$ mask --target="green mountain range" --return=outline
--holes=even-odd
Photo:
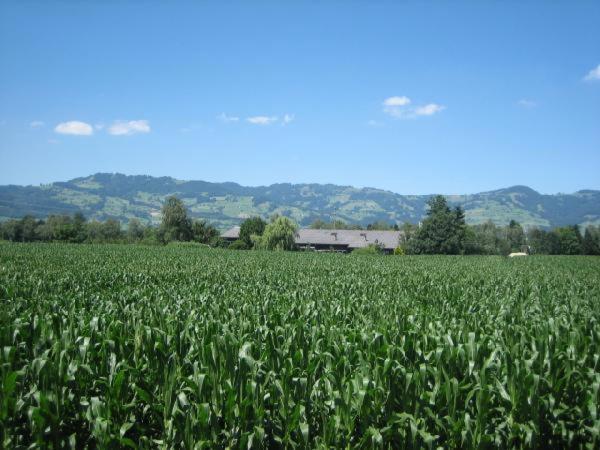
[[[269,186],[249,187],[230,182],[218,183],[179,180],[169,177],[131,176],[120,174],[97,173],[91,176],[39,186],[0,185],[0,219],[13,218],[29,214],[42,218],[52,214],[82,212],[90,219],[116,218],[124,222],[135,216],[146,223],[157,223],[160,219],[161,205],[166,196],[174,194],[184,201],[193,217],[204,218],[222,229],[239,223],[246,217],[257,215],[267,218],[274,213],[290,216],[304,227],[317,219],[325,220],[340,219],[350,223],[368,224],[380,220],[399,223],[408,222],[416,223],[424,216],[429,195],[403,195],[384,190],[371,188],[358,188],[328,184],[274,184]],[[570,194],[543,195],[525,186],[513,187],[469,195],[452,195],[446,197],[452,205],[460,205],[465,209],[467,221],[472,224],[491,220],[497,224],[507,224],[512,218],[525,226],[552,227],[570,224],[600,224],[600,190],[583,190]]]

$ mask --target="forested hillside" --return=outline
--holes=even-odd
[[[91,176],[39,186],[0,186],[0,218],[22,217],[28,213],[40,218],[52,214],[81,212],[91,219],[114,218],[126,222],[135,216],[146,223],[158,222],[162,203],[166,196],[174,194],[183,199],[192,216],[206,219],[221,228],[237,224],[244,218],[255,215],[266,217],[278,213],[292,218],[304,227],[317,219],[327,220],[340,219],[346,222],[365,225],[380,220],[399,223],[420,221],[425,214],[428,195],[403,195],[379,189],[321,184],[276,184],[268,186],[248,187],[233,183],[213,183],[202,181],[183,181],[168,177],[134,176],[99,173]],[[522,185],[508,188],[469,195],[451,195],[446,197],[451,205],[460,205],[465,209],[467,222],[473,224],[491,220],[499,225],[506,225],[512,218],[525,226],[553,227],[571,224],[600,224],[600,191],[584,190],[569,194],[544,195]]]

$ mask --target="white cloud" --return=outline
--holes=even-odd
[[[430,116],[440,112],[445,109],[445,106],[439,105],[434,103],[430,103],[423,106],[417,107],[414,111],[414,115],[419,116]]]
[[[217,118],[223,122],[226,123],[234,122],[238,122],[239,121],[239,117],[231,116],[226,115],[225,113],[221,113]]]
[[[600,80],[600,63],[598,66],[588,72],[588,73],[584,78],[585,81],[596,81]]]
[[[411,103],[411,101],[408,97],[404,96],[393,96],[384,100],[383,105],[389,107],[396,107],[405,106]]]
[[[537,102],[529,99],[521,99],[516,103],[520,106],[524,108],[533,108],[537,106]]]
[[[404,108],[412,102],[408,97],[404,96],[391,96],[393,97],[386,98],[383,102],[383,109],[385,113],[393,117],[399,118],[404,116],[406,113],[406,108]]]
[[[375,127],[379,127],[383,126],[383,123],[380,122],[375,120],[369,120],[367,123],[368,126]]]
[[[97,130],[101,130],[106,126],[102,123],[97,123],[99,124],[95,124],[94,127]]]
[[[118,121],[113,123],[108,129],[108,133],[112,135],[118,136],[125,135],[131,135],[139,133],[149,133],[151,130],[150,126],[147,120],[135,120],[131,121]]]
[[[411,107],[412,100],[405,96],[393,96],[386,99],[382,102],[384,112],[392,117],[399,119],[407,119],[416,118],[420,116],[431,116],[445,109],[445,106],[434,103],[425,104],[425,105]],[[369,125],[374,126],[370,122]]]
[[[31,122],[30,123],[30,127],[33,128],[40,128],[46,125],[45,124],[43,121],[33,121]]]
[[[283,116],[282,123],[284,125],[291,123],[295,118],[296,117],[292,114],[287,114],[287,113]]]
[[[278,117],[274,116],[251,116],[253,117],[248,117],[246,120],[250,123],[256,125],[269,125],[273,123],[278,121]]]
[[[59,123],[55,128],[55,132],[60,134],[75,135],[93,135],[93,129],[91,125],[87,123],[79,121],[66,121],[68,122]]]

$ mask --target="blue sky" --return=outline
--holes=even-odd
[[[2,1],[0,5],[0,184],[35,184],[60,181],[97,172],[115,172],[260,185],[282,182],[314,182],[377,187],[401,193],[473,193],[522,183],[547,194],[600,188],[600,2],[386,2],[214,2],[90,1]]]

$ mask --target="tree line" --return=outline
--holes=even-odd
[[[87,221],[83,214],[79,213],[72,215],[50,215],[46,220],[38,219],[32,216],[26,216],[21,219],[13,219],[0,223],[0,239],[16,242],[57,242],[80,243],[136,243],[152,245],[167,244],[173,242],[194,242],[215,247],[222,247],[226,246],[217,228],[205,221],[191,218],[183,201],[175,196],[166,197],[161,212],[161,223],[157,226],[143,225],[139,219],[133,218],[129,220],[127,227],[123,228],[118,220],[110,219],[102,222],[97,220]],[[257,217],[245,220],[241,226],[240,239],[228,247],[236,249],[294,250],[297,225],[287,217],[274,215],[268,223]]]
[[[390,230],[399,231],[400,227],[397,223],[391,224],[382,220],[371,223],[365,226],[358,224],[349,224],[339,219],[335,219],[330,222],[327,222],[317,218],[310,226],[311,229],[327,229],[354,230]]]
[[[88,221],[83,214],[78,212],[73,215],[50,215],[46,220],[38,219],[32,216],[26,216],[21,219],[13,219],[0,223],[0,239],[16,242],[37,242],[102,243],[123,243],[164,244],[175,241],[190,241],[215,246],[222,245],[219,232],[215,227],[203,220],[192,220],[188,215],[187,210],[181,200],[172,196],[167,198],[162,208],[162,220],[159,226],[143,225],[139,219],[135,218],[130,219],[126,228],[122,228],[121,222],[112,218],[102,222],[96,220]]]
[[[525,231],[519,223],[513,220],[506,226],[499,226],[490,221],[484,224],[466,225],[464,212],[461,207],[450,208],[443,195],[430,198],[427,215],[419,225],[407,223],[400,226],[380,221],[367,225],[367,230],[398,230],[402,232],[395,254],[457,254],[506,255],[512,252],[558,255],[600,255],[600,227],[589,225],[582,234],[579,226],[575,225],[559,227],[549,230],[534,228]],[[123,243],[166,244],[170,242],[194,242],[217,247],[225,245],[217,229],[206,221],[190,218],[183,202],[173,195],[166,199],[162,209],[162,221],[158,226],[144,225],[136,218],[131,218],[125,230],[115,218],[104,221],[89,221],[80,213],[69,215],[51,215],[45,220],[29,216],[0,223],[0,239],[18,242],[53,241],[79,243]],[[282,250],[293,250],[297,225],[287,217],[275,215],[268,222],[259,217],[248,218],[241,223],[239,239],[228,245],[230,249],[244,250],[251,249]],[[339,220],[328,222],[317,220],[310,227],[316,229],[364,229],[358,225],[348,224]],[[364,253],[377,253],[378,248],[360,249]]]
[[[549,230],[534,228],[525,231],[519,223],[513,220],[506,226],[498,226],[491,222],[475,225],[466,225],[464,211],[459,207],[451,209],[443,196],[434,196],[428,203],[429,209],[426,217],[420,225],[406,224],[400,227],[402,232],[400,246],[404,253],[413,254],[462,254],[507,255],[512,252],[522,252],[536,254],[565,255],[600,255],[600,227],[591,225],[586,228],[583,236],[578,225],[559,227]]]

